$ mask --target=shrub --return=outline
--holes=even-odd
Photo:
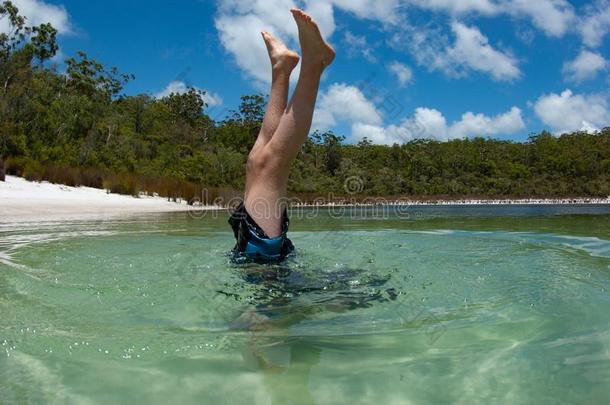
[[[216,203],[225,206],[233,199],[243,197],[242,192],[231,188],[206,188],[197,183],[169,178],[153,178],[126,172],[111,172],[103,169],[91,168],[77,168],[58,165],[49,163],[45,164],[27,158],[19,157],[17,158],[8,158],[4,165],[7,174],[23,177],[31,181],[48,181],[52,183],[77,187],[82,186],[108,190],[108,192],[139,197],[141,193],[151,196],[156,195],[166,198],[170,201],[184,200],[190,205],[203,204],[207,205]]]
[[[135,197],[139,197],[139,188],[137,179],[132,175],[123,173],[121,174],[116,174],[112,176],[107,180],[105,188],[112,193],[114,193],[126,195],[130,195]]]
[[[36,181],[40,182],[40,181],[44,180],[44,175],[45,171],[42,165],[38,162],[29,160],[25,165],[23,169],[22,176],[26,179],[30,181]]]
[[[6,174],[18,176],[22,176],[23,171],[28,159],[23,158],[8,158],[5,162],[4,166]]]

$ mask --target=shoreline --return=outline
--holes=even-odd
[[[289,206],[292,208],[322,208],[345,207],[351,207],[355,208],[362,207],[391,206],[428,206],[432,207],[439,206],[512,206],[545,205],[590,205],[594,206],[601,205],[610,205],[610,198],[605,199],[583,198],[567,198],[563,199],[502,199],[494,200],[490,199],[447,200],[389,200],[382,202],[359,203],[355,202],[337,203],[305,204],[298,204]]]
[[[16,176],[6,176],[6,182],[0,182],[0,222],[92,218],[126,215],[151,214],[158,213],[220,211],[230,209],[226,207],[210,205],[188,205],[186,201],[169,202],[167,198],[142,195],[137,197],[109,193],[105,190],[86,187],[73,187],[45,182],[32,182]],[[432,199],[398,199],[368,198],[358,202],[347,199],[331,202],[324,202],[305,204],[298,203],[290,204],[290,209],[317,208],[364,208],[385,206],[406,207],[441,207],[516,206],[570,205],[601,206],[610,205],[610,198],[583,198],[561,198],[549,199],[539,198],[517,199],[458,199],[454,200]]]
[[[6,182],[0,182],[0,222],[8,222],[23,221],[92,218],[127,215],[180,212],[197,212],[220,209],[220,207],[208,206],[190,206],[185,201],[171,202],[166,198],[145,196],[135,197],[110,193],[105,190],[86,187],[73,187],[45,182],[32,182],[16,176],[6,176]]]

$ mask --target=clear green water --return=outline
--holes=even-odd
[[[376,216],[359,212],[320,212],[313,218],[293,218],[291,236],[300,253],[283,267],[231,266],[227,252],[234,242],[223,214],[192,218],[183,213],[97,221],[69,221],[32,224],[0,223],[0,403],[248,403],[273,404],[532,403],[606,403],[610,395],[610,209],[497,208],[465,208],[414,209],[408,219],[391,213]],[[596,215],[554,215],[587,211]]]

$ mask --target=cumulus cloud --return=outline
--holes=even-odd
[[[396,77],[399,82],[401,86],[405,86],[410,83],[413,77],[413,72],[408,66],[396,61],[391,63],[388,67],[389,71]]]
[[[269,84],[271,77],[271,68],[265,46],[260,34],[261,31],[267,31],[278,37],[292,47],[296,47],[298,42],[298,31],[292,16],[288,10],[297,6],[297,2],[290,0],[256,0],[252,1],[234,0],[219,0],[219,13],[215,20],[215,26],[219,33],[220,41],[224,48],[234,59],[240,69],[248,76],[256,80],[258,84]],[[308,0],[304,9],[313,16],[318,23],[323,34],[330,38],[335,30],[335,24],[332,4],[327,1],[319,0]],[[298,72],[292,76],[298,77]]]
[[[608,68],[609,62],[600,54],[583,49],[575,59],[564,64],[563,69],[564,76],[569,80],[576,82],[581,82],[585,80],[594,78],[598,74]]]
[[[340,83],[335,83],[320,95],[317,108],[314,114],[314,120],[312,128],[324,131],[332,128],[340,123],[344,123],[351,124],[356,123],[374,125],[381,125],[382,121],[382,115],[377,109],[374,103],[366,98],[366,96],[356,87]]]
[[[36,26],[45,23],[51,23],[52,26],[57,29],[59,34],[65,34],[71,31],[69,16],[65,8],[61,5],[57,5],[49,4],[39,0],[12,0],[13,4],[19,9],[19,13],[27,18],[26,22],[28,26]],[[8,32],[9,27],[7,19],[2,19],[0,22],[0,32]]]
[[[440,30],[414,28],[394,36],[389,43],[399,48],[407,44],[408,49],[418,63],[430,70],[439,70],[451,76],[464,76],[471,71],[475,71],[490,75],[493,79],[500,81],[509,81],[519,78],[521,74],[518,62],[510,53],[501,51],[493,47],[486,36],[477,27],[471,27],[459,22],[454,22],[451,26],[455,39],[452,45],[449,40]]]
[[[513,134],[525,128],[520,108],[514,107],[507,112],[494,116],[490,116],[468,112],[463,115],[460,120],[449,125],[446,119],[440,111],[433,109],[420,107],[416,109],[413,116],[405,119],[398,125],[383,126],[383,116],[372,101],[367,99],[358,88],[344,84],[338,83],[331,85],[328,90],[322,93],[314,117],[313,130],[328,130],[340,124],[351,126],[351,132],[350,141],[356,142],[366,137],[376,144],[385,144],[402,143],[419,138],[428,138],[440,140],[445,140],[475,136],[488,136],[502,134]]]
[[[351,140],[356,141],[362,140],[365,137],[375,144],[386,145],[391,145],[395,143],[400,143],[399,138],[396,134],[391,133],[392,129],[374,125],[359,123],[353,123],[351,131]]]
[[[453,124],[448,131],[449,138],[461,138],[471,136],[478,136],[504,134],[513,134],[525,128],[525,124],[522,118],[522,113],[520,109],[516,107],[512,107],[510,111],[493,117],[489,117],[483,114],[475,114],[468,112],[463,115],[461,120]]]
[[[256,15],[221,15],[216,19],[215,24],[220,36],[220,41],[227,52],[233,56],[238,67],[254,79],[265,83],[270,81],[271,68],[266,50],[259,31],[266,30],[277,36],[286,36],[286,33],[279,35],[276,28]]]
[[[610,0],[598,0],[594,4],[587,6],[584,18],[580,22],[580,30],[585,44],[591,47],[597,47],[601,45],[604,37],[607,35],[610,30]]]
[[[608,102],[604,96],[592,94],[588,95],[574,94],[571,90],[567,89],[560,94],[553,93],[541,96],[536,102],[534,106],[534,110],[542,122],[550,127],[555,133],[560,134],[580,130],[588,132],[594,132],[609,125],[610,121],[610,112],[608,108]]]
[[[516,133],[525,128],[521,110],[514,106],[510,111],[491,117],[481,114],[475,114],[471,112],[464,113],[460,120],[448,125],[447,120],[441,112],[435,109],[421,107],[416,109],[413,116],[405,119],[398,125],[392,125],[385,127],[377,125],[356,123],[352,127],[352,140],[357,141],[365,137],[376,143],[385,144],[404,143],[412,140],[425,138],[429,139],[446,140],[476,136],[489,136],[502,134],[507,135]]]
[[[240,0],[218,0],[218,13],[215,19],[215,24],[222,46],[234,59],[239,68],[249,77],[254,79],[259,84],[269,84],[271,72],[265,47],[259,32],[265,30],[275,35],[292,47],[298,48],[298,31],[288,10],[294,7],[301,7],[315,18],[320,27],[322,34],[330,39],[336,28],[334,14],[335,8],[350,13],[361,19],[368,19],[391,25],[401,22],[399,6],[401,0],[254,0],[250,1]],[[374,56],[368,51],[364,50],[370,59]]]
[[[155,98],[160,99],[168,96],[172,94],[183,94],[188,92],[189,88],[194,88],[191,86],[189,86],[185,83],[181,81],[171,81],[165,89],[155,95]],[[207,105],[207,106],[212,107],[217,106],[222,104],[223,102],[222,98],[218,95],[214,93],[196,88],[195,89],[205,92],[203,99]]]
[[[488,73],[496,80],[510,80],[518,78],[521,73],[517,65],[517,61],[510,55],[497,50],[490,45],[487,37],[482,34],[478,28],[474,27],[469,27],[458,22],[452,24],[452,28],[457,40],[448,53],[449,59],[457,61],[473,69],[481,72]]]

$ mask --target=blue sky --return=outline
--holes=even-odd
[[[559,0],[303,0],[186,0],[175,2],[158,0],[85,2],[74,0],[13,0],[34,23],[49,20],[60,28],[61,55],[71,56],[81,49],[105,64],[116,66],[122,71],[135,74],[136,79],[124,89],[127,94],[147,93],[160,96],[192,86],[208,91],[208,114],[221,119],[228,110],[237,108],[240,95],[268,91],[269,66],[259,31],[272,31],[297,50],[296,29],[288,11],[291,6],[303,7],[318,20],[323,32],[338,51],[337,60],[324,76],[313,127],[323,130],[332,129],[356,143],[364,135],[378,143],[404,142],[421,136],[443,140],[478,135],[523,141],[531,133],[546,129],[556,133],[581,129],[591,131],[610,125],[609,87],[610,75],[610,0],[575,1]]]

